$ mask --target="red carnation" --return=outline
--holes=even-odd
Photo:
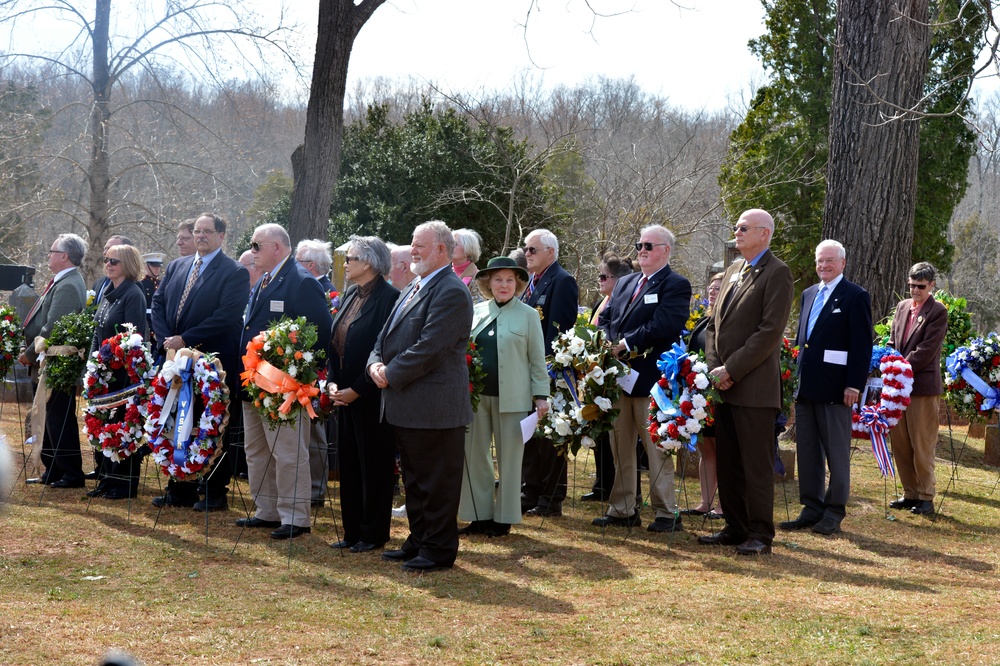
[[[669,384],[668,380],[665,378],[661,377],[658,381],[658,385],[662,388],[667,388]]]

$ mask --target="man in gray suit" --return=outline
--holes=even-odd
[[[382,411],[384,420],[394,427],[406,492],[406,505],[410,534],[399,550],[385,551],[382,559],[401,562],[405,571],[432,571],[451,567],[457,555],[459,539],[457,521],[464,456],[465,429],[473,419],[469,394],[469,377],[465,357],[472,321],[472,300],[468,289],[450,267],[455,243],[450,229],[441,221],[432,221],[419,225],[413,232],[411,248],[412,270],[417,277],[401,294],[378,338],[368,362],[368,374],[382,390]]]
[[[36,337],[48,338],[55,323],[64,315],[80,311],[85,307],[86,287],[79,269],[86,251],[86,243],[77,234],[62,234],[55,239],[48,253],[48,266],[52,275],[43,292],[24,320],[25,348],[19,358],[21,364],[29,367],[32,379],[37,383],[40,361],[33,342]],[[84,485],[75,392],[52,391],[46,403],[45,429],[40,457],[47,470],[40,478],[28,479],[27,483],[44,483],[56,488],[78,488]]]

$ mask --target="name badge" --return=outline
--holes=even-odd
[[[280,312],[278,313],[284,312],[284,304],[282,300],[270,300],[270,312]]]
[[[658,294],[646,294],[644,297],[644,304],[654,304],[658,303]]]
[[[547,297],[547,295],[542,295],[537,299],[536,304],[539,305],[544,305],[546,301]]]

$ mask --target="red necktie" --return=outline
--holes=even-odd
[[[638,286],[633,295],[630,301],[630,303],[634,301],[637,297],[647,282],[647,278],[644,276],[639,280]]]
[[[50,277],[41,296],[36,301],[25,318],[23,324],[27,324],[37,312],[40,307],[42,300],[54,283],[54,277]]]

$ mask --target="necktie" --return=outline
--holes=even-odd
[[[419,290],[421,282],[417,281],[408,296],[392,316],[390,327],[391,326],[395,325],[402,312],[413,299]]]
[[[528,282],[528,284],[521,298],[522,302],[528,302],[534,290],[538,280],[539,276],[538,274],[532,274]]]
[[[263,276],[263,281],[262,279],[260,290],[258,291],[262,291],[270,284],[271,276],[269,272],[265,272]]]
[[[724,300],[722,310],[723,312],[727,312],[735,293],[741,288],[745,277],[749,272],[752,266],[749,262],[745,262],[744,266],[740,273],[735,285],[730,288],[727,293]]]
[[[814,300],[807,325],[807,334],[806,339],[810,338],[814,326],[824,305],[825,297],[825,291],[826,287],[824,283],[819,289]]]
[[[42,300],[51,288],[54,283],[54,277],[50,277],[41,295],[35,302],[24,320],[23,324],[27,324],[37,312],[41,305]]]
[[[635,291],[632,296],[630,303],[634,301],[637,297],[647,282],[647,279],[644,275],[639,281],[638,285]]]
[[[197,256],[185,287],[180,299],[177,310],[177,316],[179,317],[199,276],[202,260],[201,256]]]

